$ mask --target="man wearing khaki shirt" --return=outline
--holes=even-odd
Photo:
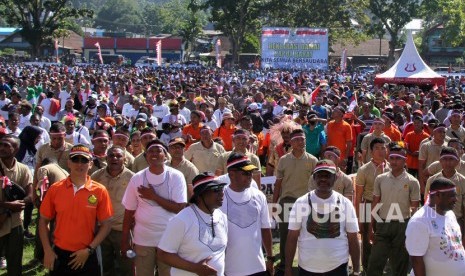
[[[425,142],[420,145],[419,154],[419,169],[418,167],[419,173],[419,180],[421,187],[421,194],[424,195],[424,188],[427,180],[424,173],[424,169],[428,167],[430,164],[439,159],[441,149],[447,145],[445,141],[446,133],[446,129],[444,124],[439,124],[433,131],[433,139]]]
[[[373,215],[370,230],[370,240],[373,244],[369,261],[367,275],[382,275],[388,259],[389,258],[393,275],[406,275],[409,270],[409,256],[405,246],[405,231],[407,226],[408,220],[419,205],[420,197],[420,187],[417,179],[408,173],[405,168],[406,158],[406,150],[396,144],[389,147],[389,160],[391,171],[382,174],[376,177],[375,182],[373,195],[372,216],[375,211],[378,217]]]
[[[125,156],[125,149],[119,146],[112,146],[107,152],[107,166],[93,173],[91,177],[94,181],[99,182],[107,188],[114,211],[114,217],[111,232],[101,244],[102,252],[103,276],[122,275],[131,275],[132,263],[130,259],[120,257],[125,256],[126,252],[120,252],[122,236],[122,228],[125,209],[121,202],[128,183],[134,173],[124,166]],[[115,271],[116,267],[115,264],[118,264],[119,271]]]
[[[2,175],[8,177],[9,180],[21,186],[26,192],[26,196],[23,200],[8,201],[3,189],[1,189],[0,196],[0,209],[1,215],[5,219],[0,225],[0,252],[4,252],[7,262],[7,275],[22,275],[22,269],[23,245],[24,240],[22,222],[20,216],[26,202],[32,202],[32,176],[29,167],[16,161],[15,155],[19,149],[20,142],[18,138],[10,134],[8,134],[0,139],[0,165],[3,172]]]
[[[291,152],[284,155],[279,159],[275,184],[273,194],[273,203],[279,203],[281,207],[279,228],[280,236],[280,263],[277,269],[281,272],[284,272],[285,260],[285,248],[288,231],[288,217],[289,211],[297,199],[308,192],[308,182],[315,166],[318,161],[314,156],[305,151],[306,141],[305,135],[302,129],[296,129],[291,132],[291,138],[290,143],[292,148]]]
[[[211,171],[215,170],[220,160],[221,156],[225,151],[223,146],[213,141],[212,136],[213,132],[209,126],[203,126],[200,131],[200,141],[193,144],[188,148],[184,155],[186,159],[192,162],[200,172]]]
[[[428,178],[425,189],[425,194],[428,194],[430,189],[431,183],[435,180],[439,178],[445,178],[451,180],[456,186],[456,194],[457,201],[453,209],[453,211],[457,219],[457,221],[463,233],[464,225],[464,219],[463,219],[465,204],[465,176],[459,173],[456,169],[459,163],[459,156],[457,152],[454,148],[450,147],[446,147],[441,150],[440,159],[439,161],[441,165],[442,170]]]
[[[199,170],[191,162],[184,158],[184,149],[186,145],[184,139],[180,137],[171,140],[168,149],[171,156],[171,160],[167,162],[167,165],[182,172],[186,181],[187,189],[187,200],[193,195],[193,189],[192,182],[195,176],[199,175]]]
[[[362,238],[362,265],[365,272],[368,268],[368,262],[371,250],[371,244],[369,241],[369,217],[365,217],[366,209],[370,210],[373,199],[374,181],[377,176],[390,170],[389,166],[386,160],[386,145],[384,140],[380,138],[376,138],[371,141],[370,146],[372,153],[372,159],[367,163],[358,169],[356,177],[356,194],[355,203],[357,216],[360,220],[360,225],[359,227]]]

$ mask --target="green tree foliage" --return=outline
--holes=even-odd
[[[101,8],[97,14],[94,24],[95,27],[105,29],[109,31],[122,32],[126,32],[143,33],[144,29],[144,23],[142,19],[142,14],[137,3],[132,0],[107,0]]]
[[[20,32],[22,36],[31,46],[32,56],[39,56],[41,47],[46,43],[50,43],[50,39],[56,30],[65,27],[67,19],[73,18],[90,17],[94,13],[90,10],[73,8],[68,0],[45,0],[41,1],[37,0],[0,0],[0,6],[5,8],[0,10],[0,17],[4,18],[11,26],[18,26],[22,28]]]
[[[364,33],[361,27],[370,20],[366,15],[367,0],[271,0],[267,5],[268,14],[265,18],[265,25],[272,26],[329,28],[329,38],[330,44],[336,41],[355,42],[359,42],[365,38]]]
[[[425,20],[424,26],[426,30],[437,26],[442,25],[443,29],[442,38],[446,43],[449,43],[453,46],[465,45],[465,1],[461,0],[424,0],[421,5],[421,15]]]
[[[401,41],[400,37],[401,31],[407,23],[411,21],[413,17],[417,15],[420,5],[418,0],[369,0],[369,10],[373,16],[371,26],[372,30],[379,32],[383,29],[386,30],[390,37],[389,46],[388,65],[392,65],[394,62],[394,54],[395,48],[400,46]]]
[[[198,38],[202,31],[202,23],[200,17],[198,16],[198,12],[195,12],[191,11],[190,14],[189,18],[184,20],[181,24],[179,31],[176,33],[180,36],[181,36],[186,44],[185,48],[186,50],[186,57],[189,57],[193,46],[194,46],[196,38]]]
[[[260,16],[264,14],[265,2],[258,0],[238,0],[234,1],[226,0],[206,0],[202,1],[192,0],[190,7],[195,11],[201,9],[211,11],[210,21],[214,22],[216,28],[221,31],[230,38],[232,49],[232,55],[233,65],[237,62],[239,50],[241,49],[246,33],[252,33],[261,27]]]

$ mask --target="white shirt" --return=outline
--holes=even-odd
[[[152,187],[159,196],[177,203],[186,203],[187,193],[187,186],[183,174],[177,170],[164,165],[164,172],[159,175],[152,174],[147,168],[135,174],[129,182],[122,200],[122,203],[127,210],[135,210],[135,218],[134,237],[133,242],[138,245],[153,247],[157,246],[168,223],[176,214],[168,211],[153,201],[141,198],[137,190],[138,186]]]
[[[209,127],[213,130],[211,131],[215,131],[219,126],[216,120],[212,117],[212,120],[210,121],[205,122],[204,125],[210,126]]]
[[[41,101],[40,105],[43,107],[44,111],[42,118],[47,118],[51,121],[56,121],[57,119],[58,111],[55,115],[55,116],[50,115],[51,100],[50,98],[46,98]]]
[[[406,248],[410,256],[423,256],[426,271],[426,275],[465,275],[465,253],[464,248],[461,242],[462,240],[461,230],[453,211],[448,211],[444,216],[439,214],[433,209],[426,205],[417,211],[411,218],[408,223],[406,231]]]
[[[175,115],[174,115],[170,113],[170,114],[165,115],[162,120],[162,124],[164,123],[168,123],[172,124],[177,123],[180,125],[186,125],[187,123],[185,118],[181,114]]]
[[[313,205],[312,212],[316,222],[317,218],[315,210],[320,214],[325,214],[324,218],[329,219],[329,213],[335,210],[337,205],[341,213],[341,218],[345,218],[345,220],[340,220],[339,236],[335,238],[317,238],[312,234],[307,231],[307,222],[310,212],[308,197],[308,193],[297,199],[292,208],[289,218],[289,230],[299,230],[300,232],[297,245],[299,254],[298,264],[305,270],[316,273],[322,273],[330,271],[349,261],[349,251],[347,233],[357,233],[359,230],[355,210],[351,201],[339,193],[333,191],[331,196],[327,199],[322,199],[316,196],[315,192],[311,190],[310,197]]]
[[[49,131],[51,126],[51,122],[49,118],[42,116],[40,122],[40,127],[48,131]]]
[[[64,90],[63,90],[59,92],[60,105],[63,109],[66,104],[66,102],[71,96],[71,95],[68,91]],[[85,102],[86,101],[83,101],[83,105]],[[45,108],[44,109],[45,111]]]
[[[266,271],[265,261],[262,249],[262,240],[261,229],[267,229],[271,228],[270,216],[268,210],[267,200],[264,194],[256,188],[248,188],[242,192],[235,192],[229,186],[225,188],[223,204],[220,208],[226,215],[228,219],[228,242],[226,254],[226,267],[225,274],[229,276],[236,276],[249,275],[264,271]]]
[[[227,112],[231,113],[233,111],[229,110],[231,109],[225,108],[222,110],[218,109],[214,111],[213,116],[213,117],[216,121],[217,122],[220,124],[222,121],[223,114]]]
[[[282,115],[287,108],[287,107],[282,106],[280,105],[276,105],[273,109],[273,116],[277,116]]]
[[[23,116],[25,115],[20,115],[20,119],[19,123],[18,128],[23,129],[27,126],[31,125],[30,124],[30,118],[32,115],[32,113],[27,114],[29,115]]]
[[[171,112],[169,112],[169,108],[167,105],[163,104],[159,106],[157,105],[153,105],[153,114],[156,118],[161,119],[162,119]],[[158,130],[162,130],[161,123],[160,122],[157,127]]]
[[[11,101],[10,99],[6,98],[4,99],[6,100],[0,100],[0,114],[5,119],[9,118],[8,117],[8,111],[2,111],[1,108],[10,103]]]
[[[211,256],[211,259],[207,264],[217,270],[217,275],[224,276],[225,260],[225,252],[228,236],[228,222],[225,214],[217,209],[213,213],[213,219],[215,234],[214,238],[211,230],[211,216],[201,210],[196,205],[192,205],[184,209],[169,222],[158,246],[162,250],[169,253],[176,254],[183,259],[192,262],[197,263]],[[193,273],[172,267],[170,273],[172,276],[187,275],[197,275]]]
[[[128,102],[129,103],[125,103],[122,108],[122,115],[128,118],[131,118],[133,112],[135,111],[132,105]]]
[[[179,114],[183,116],[185,118],[186,122],[186,123],[190,123],[190,119],[191,111],[185,107],[183,107],[183,108],[179,110]]]

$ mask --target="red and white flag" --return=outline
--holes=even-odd
[[[346,70],[347,64],[347,49],[344,49],[342,52],[341,58],[341,62],[340,67],[342,72],[344,72]]]
[[[97,46],[98,52],[98,57],[101,65],[102,63],[103,65],[103,60],[101,52],[101,48],[99,42],[98,42],[94,44],[95,46],[96,48]]]
[[[221,53],[221,40],[219,39],[217,39],[216,46],[216,64],[218,68],[221,68],[222,67],[221,60],[220,51]]]
[[[157,60],[157,65],[160,66],[161,66],[162,62],[162,42],[160,39],[156,44]]]
[[[42,201],[46,191],[48,190],[49,185],[49,181],[47,176],[44,176],[41,182],[42,182],[40,186],[40,200]]]
[[[58,53],[59,46],[58,41],[59,40],[55,39],[54,44],[56,56],[56,61],[58,64],[59,60],[59,51]]]

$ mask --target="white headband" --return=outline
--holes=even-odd
[[[396,157],[404,159],[408,158],[407,157],[403,155],[399,154],[390,154],[389,157],[391,158],[392,157]]]
[[[450,187],[452,188],[438,189],[440,190],[430,191],[429,194],[431,195],[441,192],[443,192],[456,191],[456,187]]]
[[[440,160],[444,158],[452,158],[458,161],[459,159],[458,157],[452,154],[444,154],[446,155],[441,155],[440,158]]]

